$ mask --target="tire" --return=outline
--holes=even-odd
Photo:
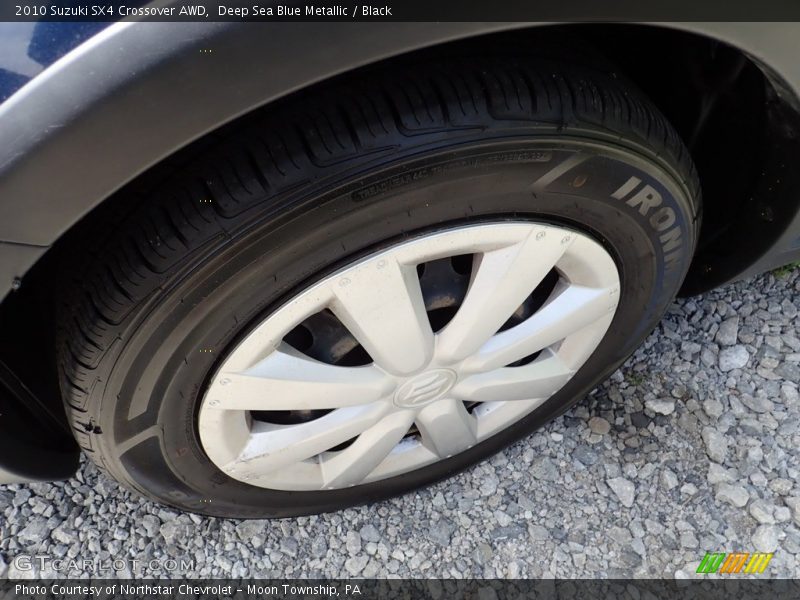
[[[95,219],[95,246],[69,259],[59,310],[57,344],[62,391],[77,440],[94,462],[122,484],[157,501],[189,511],[228,517],[281,517],[317,513],[383,499],[430,484],[482,460],[564,412],[629,356],[656,324],[677,291],[691,261],[698,230],[699,186],[689,155],[676,134],[657,109],[632,86],[607,72],[537,59],[489,59],[417,65],[344,79],[255,113],[185,151],[169,163],[172,172],[148,187],[124,190],[116,204],[132,208],[119,219]],[[410,472],[344,489],[309,491],[266,489],[231,478],[209,458],[198,433],[198,415],[205,392],[223,360],[252,329],[299,292],[358,259],[416,237],[458,226],[531,221],[566,228],[591,238],[612,257],[620,276],[619,302],[610,327],[591,356],[563,387],[528,415],[465,451]]]

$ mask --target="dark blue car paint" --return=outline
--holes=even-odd
[[[25,22],[21,23],[0,23],[0,104],[17,90],[51,64],[110,24],[108,23],[90,23],[80,22],[64,23],[42,22]]]

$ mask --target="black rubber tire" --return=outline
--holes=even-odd
[[[140,185],[122,192],[130,211],[114,221],[94,219],[90,248],[69,260],[72,273],[62,285],[57,344],[63,394],[77,440],[91,458],[119,482],[160,502],[191,511],[222,516],[277,517],[321,512],[390,497],[444,478],[488,456],[560,414],[621,363],[651,331],[679,288],[692,256],[698,229],[699,185],[689,155],[672,128],[654,106],[635,89],[608,72],[536,59],[486,59],[405,66],[342,80],[250,115],[171,160],[170,173],[148,189]],[[229,346],[281,301],[354,257],[423,231],[460,223],[511,218],[556,222],[587,232],[606,246],[619,263],[622,279],[621,303],[615,320],[596,353],[563,389],[530,416],[466,452],[412,473],[344,490],[293,492],[260,489],[228,478],[209,461],[198,442],[195,413],[207,378]]]

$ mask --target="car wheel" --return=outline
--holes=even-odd
[[[78,441],[99,466],[125,485],[165,504],[220,516],[275,517],[315,513],[386,498],[429,484],[482,460],[559,415],[620,364],[653,328],[683,280],[695,245],[699,208],[698,182],[687,152],[666,120],[633,86],[607,72],[531,58],[452,61],[361,73],[273,105],[215,133],[171,159],[168,174],[120,192],[121,217],[96,219],[89,247],[66,267],[57,346],[63,393]]]

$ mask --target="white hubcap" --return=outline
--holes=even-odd
[[[211,381],[199,411],[200,439],[209,458],[230,477],[256,486],[285,490],[312,490],[342,488],[399,475],[460,453],[531,413],[569,381],[600,343],[613,319],[619,299],[619,276],[613,259],[601,245],[584,235],[564,228],[528,222],[504,222],[461,227],[418,237],[360,260],[308,288],[262,321],[225,359]],[[360,366],[337,366],[312,358],[287,342],[287,334],[321,311],[331,311],[372,360]],[[463,254],[473,256],[468,288],[454,316],[436,332],[431,326],[418,274],[418,265]],[[519,322],[507,325],[542,282],[554,272],[558,279],[545,299]],[[311,416],[300,422],[288,423],[261,417],[286,410]]]

